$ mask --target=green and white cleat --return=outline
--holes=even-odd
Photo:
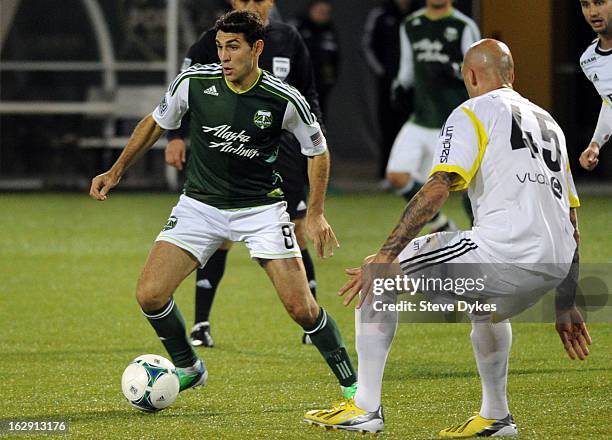
[[[187,389],[205,385],[208,378],[208,372],[202,359],[199,359],[192,367],[184,368],[176,368],[176,373],[179,379],[180,387],[179,393]]]

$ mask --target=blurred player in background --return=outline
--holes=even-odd
[[[393,145],[387,167],[387,178],[394,189],[408,201],[416,194],[423,185],[431,166],[433,153],[438,135],[444,122],[452,110],[468,97],[462,82],[461,67],[463,57],[471,44],[480,39],[480,32],[474,21],[452,7],[452,0],[426,0],[426,7],[410,15],[401,26],[400,33],[401,54],[399,72],[393,87],[393,93],[395,101],[401,101],[408,89],[414,88],[414,112],[399,132]],[[433,231],[457,230],[455,224],[442,213],[437,213],[428,226]],[[466,211],[472,219],[472,210],[466,197]]]
[[[597,166],[600,149],[612,137],[612,0],[580,0],[583,14],[586,20],[598,36],[582,55],[580,59],[580,65],[585,75],[593,84],[602,99],[602,104],[596,128],[590,144],[580,156],[580,165],[591,172]]]
[[[383,186],[388,187],[388,183],[385,178],[386,168],[391,148],[397,134],[411,112],[412,106],[412,98],[408,99],[401,108],[394,109],[390,100],[391,87],[398,71],[400,55],[399,30],[401,24],[411,9],[412,0],[385,0],[370,11],[367,17],[362,40],[362,46],[366,61],[370,69],[376,76],[378,81],[376,110],[381,139],[379,146],[380,154],[377,169],[377,177],[383,181]]]
[[[89,195],[103,202],[130,166],[152,146],[165,130],[178,128],[186,111],[191,110],[192,155],[187,165],[185,188],[167,223],[158,236],[139,278],[136,294],[138,303],[177,367],[181,391],[205,384],[208,372],[188,341],[184,321],[172,295],[180,283],[196,269],[205,266],[209,258],[225,240],[244,241],[253,259],[258,261],[270,279],[289,315],[303,328],[326,361],[342,387],[344,397],[352,397],[355,389],[355,375],[339,331],[333,319],[319,306],[310,293],[301,255],[279,186],[280,180],[274,168],[282,130],[289,130],[298,139],[302,154],[309,156],[308,173],[310,185],[311,206],[306,217],[306,226],[320,256],[333,255],[332,247],[338,245],[334,233],[324,217],[324,201],[329,173],[327,143],[314,114],[301,94],[257,65],[264,46],[264,25],[258,15],[247,11],[233,11],[221,17],[215,25],[216,45],[220,64],[196,65],[178,75],[168,89],[157,108],[140,122],[120,156],[110,170],[93,178]]]
[[[274,0],[232,0],[233,10],[248,10],[259,15],[265,24],[264,51],[260,59],[260,66],[282,80],[297,88],[305,97],[318,120],[322,122],[322,114],[317,95],[313,74],[313,67],[306,47],[300,35],[293,27],[283,23],[270,20],[269,15],[274,6]],[[283,179],[281,184],[291,221],[295,224],[295,232],[313,297],[316,297],[316,282],[314,265],[308,250],[304,221],[307,211],[307,161],[300,151],[299,143],[293,135],[285,131],[281,137],[281,146],[277,164],[277,170]],[[195,313],[194,325],[191,331],[191,338],[193,346],[213,347],[214,343],[211,333],[210,314],[215,295],[224,273],[227,259],[227,255],[232,243],[227,240],[212,256],[205,267],[198,269],[196,274]],[[215,41],[215,31],[212,29],[205,32],[189,49],[183,64],[183,70],[195,64],[219,63]],[[185,139],[187,135],[186,123],[178,130],[171,130],[168,135],[169,142],[166,148],[166,162],[180,170],[187,157]],[[310,343],[309,335],[303,334],[302,342],[306,344]]]
[[[346,271],[353,279],[340,289],[340,295],[349,292],[345,305],[361,292],[362,297],[356,312],[356,347],[359,359],[357,392],[354,398],[327,410],[307,412],[305,422],[321,426],[356,431],[378,432],[384,429],[381,395],[384,368],[396,330],[398,319],[397,311],[387,312],[371,305],[371,269],[377,265],[396,266],[413,279],[435,279],[448,274],[455,279],[468,275],[468,279],[486,279],[484,288],[458,297],[496,306],[494,311],[482,310],[469,314],[472,325],[471,340],[482,387],[482,403],[478,414],[458,425],[442,430],[439,436],[453,438],[484,436],[515,436],[518,431],[508,406],[506,389],[512,334],[509,318],[536,303],[545,292],[556,287],[556,329],[570,358],[586,359],[591,340],[575,301],[579,251],[579,237],[576,210],[579,204],[569,166],[564,134],[550,114],[513,91],[514,63],[507,45],[487,38],[472,46],[466,54],[463,75],[470,99],[452,112],[439,136],[430,177],[422,189],[408,204],[400,221],[376,255],[366,258],[363,267]],[[415,238],[421,229],[444,204],[450,192],[467,189],[475,207],[476,226],[470,231],[437,233]],[[419,289],[433,301],[441,299],[450,292],[426,284]],[[549,186],[518,177],[523,175],[542,176]],[[390,303],[395,304],[396,291],[389,291]]]
[[[324,116],[327,116],[329,95],[336,83],[339,75],[340,55],[340,49],[337,35],[332,18],[332,5],[330,0],[311,0],[307,14],[291,22],[299,31],[308,49],[311,58],[315,76],[315,82],[319,100]]]

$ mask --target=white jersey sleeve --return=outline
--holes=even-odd
[[[600,147],[604,145],[612,136],[612,105],[605,101],[603,101],[595,131],[593,135],[592,142],[596,142]]]
[[[450,189],[456,191],[467,189],[472,179],[477,172],[488,141],[488,136],[482,124],[469,107],[462,105],[453,111],[442,128],[435,151],[430,175],[439,171],[455,173],[455,178]]]
[[[182,81],[172,94],[171,92],[171,88],[168,89],[162,98],[159,104],[151,115],[158,125],[164,129],[169,130],[177,129],[180,127],[182,118],[189,108],[188,100],[189,90],[189,78],[181,80]]]
[[[302,154],[309,156],[314,156],[323,154],[327,149],[327,144],[326,139],[321,130],[321,128],[314,115],[308,109],[302,110],[308,114],[305,121],[293,102],[289,99],[285,112],[282,125],[282,128],[294,134],[300,144]]]

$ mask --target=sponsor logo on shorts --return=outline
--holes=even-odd
[[[175,228],[178,221],[177,217],[173,216],[170,216],[167,222],[163,228],[162,227],[162,232],[165,231],[171,230],[171,229]]]

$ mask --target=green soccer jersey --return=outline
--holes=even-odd
[[[418,125],[430,128],[441,128],[452,110],[468,98],[461,74],[461,66],[464,55],[472,44],[480,39],[480,33],[475,23],[469,18],[454,8],[449,15],[436,19],[430,19],[425,13],[424,8],[407,17],[400,31],[401,57],[397,81],[405,90],[414,86],[414,112],[411,120]]]
[[[237,92],[225,81],[220,64],[195,65],[179,74],[173,82],[152,115],[156,122],[164,129],[175,129],[179,127],[182,116],[190,110],[190,124],[191,152],[187,165],[184,194],[220,209],[234,209],[269,204],[282,200],[282,192],[279,186],[282,177],[274,171],[279,149],[279,138],[283,129],[292,132],[300,142],[302,153],[311,156],[322,154],[326,149],[326,142],[319,125],[304,97],[295,89],[261,69],[258,80],[247,91]]]

